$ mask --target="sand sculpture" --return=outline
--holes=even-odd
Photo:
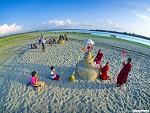
[[[100,70],[100,66],[95,64],[94,61],[94,56],[92,54],[92,50],[87,50],[87,54],[84,58],[84,60],[79,61],[76,66],[76,71],[78,75],[87,80],[92,81],[96,79],[99,75]]]
[[[60,44],[65,44],[65,40],[58,40],[57,43]]]

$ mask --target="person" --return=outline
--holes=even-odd
[[[36,49],[39,48],[35,45],[37,44],[31,44],[31,49]]]
[[[41,43],[41,36],[39,36],[38,38],[39,46]]]
[[[104,67],[103,68],[100,64],[100,70],[101,74],[100,72],[100,78],[103,80],[108,80],[109,78],[108,74],[109,68],[109,63],[108,61]]]
[[[32,72],[32,77],[30,78],[30,82],[33,87],[44,87],[45,85],[46,84],[42,81],[38,81],[37,72],[35,71]]]
[[[62,40],[62,35],[60,35],[59,38],[59,40]]]
[[[46,42],[43,35],[41,33],[41,41],[42,45],[42,49],[45,53],[45,42]]]
[[[51,45],[52,47],[53,40],[52,36],[49,40],[49,45]]]
[[[64,40],[64,35],[62,35],[62,40]]]
[[[124,61],[123,63],[122,61],[123,67],[119,74],[117,78],[117,84],[120,86],[124,84],[124,82],[125,84],[128,76],[128,75],[132,68],[131,59],[132,58],[128,58],[126,65]]]
[[[55,70],[53,66],[51,66],[51,68],[50,79],[55,80],[59,80],[60,76],[59,75],[55,73]]]
[[[65,40],[68,41],[68,39],[67,34],[64,34]]]
[[[55,38],[52,38],[53,40],[54,45],[56,43],[56,39]]]
[[[97,64],[99,64],[100,65],[102,57],[103,57],[103,54],[101,50],[99,48],[99,50],[94,60],[96,63]]]

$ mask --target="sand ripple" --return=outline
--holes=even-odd
[[[60,45],[52,46],[46,45],[46,52],[41,52],[41,45],[38,50],[30,49],[14,58],[9,60],[1,67],[0,76],[0,98],[1,96],[0,105],[0,111],[11,112],[42,112],[46,113],[51,112],[64,112],[68,113],[79,112],[87,113],[94,112],[132,112],[132,110],[148,110],[150,103],[150,75],[150,59],[145,57],[135,55],[131,52],[125,56],[121,56],[121,49],[120,51],[113,48],[105,47],[103,45],[99,45],[94,47],[94,52],[97,52],[99,48],[103,51],[104,55],[102,63],[103,66],[108,60],[110,63],[110,69],[109,73],[112,78],[110,81],[104,81],[97,79],[94,82],[86,81],[76,74],[75,76],[78,80],[78,82],[74,83],[68,81],[68,78],[72,73],[75,69],[76,65],[78,61],[83,59],[83,54],[81,50],[82,46],[82,42],[73,40],[68,42],[64,45]],[[121,87],[116,87],[116,79],[117,75],[122,67],[121,62],[127,58],[132,56],[133,62],[133,68],[131,72],[128,77],[127,84]],[[39,79],[46,83],[46,87],[35,92],[31,86],[26,86],[31,76],[30,74],[35,69],[38,73]],[[57,73],[61,76],[59,81],[53,81],[49,79],[50,68],[53,64]],[[80,54],[81,59],[76,58]],[[135,46],[131,47],[134,48]]]

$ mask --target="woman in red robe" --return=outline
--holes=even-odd
[[[103,54],[101,50],[99,50],[94,61],[97,63],[95,64],[100,64],[101,62],[101,60],[103,56]]]
[[[101,74],[100,72],[100,78],[103,80],[108,80],[109,78],[108,74],[109,66],[109,62],[107,62],[105,66],[102,68],[101,66],[101,72],[100,70]]]
[[[121,86],[122,84],[123,86],[124,82],[125,84],[128,76],[128,73],[131,71],[132,65],[130,62],[131,62],[131,58],[128,58],[127,62],[129,63],[125,64],[124,62],[122,63],[124,66],[120,72],[117,78],[117,84]]]

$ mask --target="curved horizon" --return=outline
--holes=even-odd
[[[32,32],[45,31],[53,31],[57,30],[55,31],[66,30],[83,30],[94,31],[98,31],[111,33],[116,32],[118,34],[123,33],[121,34],[127,35],[131,35],[129,36],[134,35],[136,35],[133,37],[142,36],[148,38],[150,38],[150,37],[145,36],[140,34],[136,34],[128,32],[124,32],[114,31],[103,29],[74,29],[72,28],[68,29],[70,28],[62,29],[64,28],[58,29],[52,28],[54,29],[40,29],[28,31],[19,32],[7,34],[8,35],[4,34],[6,35],[2,35],[0,36],[1,38],[4,37],[14,35],[23,34]]]
[[[37,33],[41,31],[42,32],[75,32],[82,33],[86,33],[90,34],[89,33],[93,35],[101,36],[112,37],[121,39],[130,41],[135,42],[136,42],[150,46],[150,38],[148,37],[143,36],[135,34],[132,34],[124,32],[111,31],[105,30],[96,30],[80,29],[50,29],[48,30],[39,30],[27,32],[15,34],[9,35],[10,36],[12,36],[21,34],[32,33]],[[0,37],[2,38],[7,37],[7,36],[3,36],[5,37]],[[39,34],[41,34],[40,32]]]

